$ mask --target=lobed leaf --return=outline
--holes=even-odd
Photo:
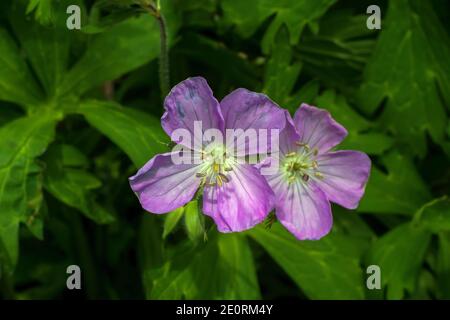
[[[78,209],[89,218],[100,224],[109,223],[114,221],[114,216],[109,213],[105,208],[95,201],[93,190],[101,186],[101,182],[95,176],[84,169],[76,166],[69,166],[65,164],[64,153],[74,151],[63,151],[67,149],[71,150],[73,147],[62,145],[54,145],[49,149],[44,158],[46,165],[44,180],[44,185],[47,191],[62,202],[71,207]]]
[[[48,113],[19,118],[9,123],[0,128],[0,151],[0,195],[0,246],[4,252],[3,256],[5,265],[11,270],[17,262],[19,246],[18,232],[20,222],[24,220],[30,210],[34,210],[33,215],[36,215],[36,197],[39,197],[40,184],[38,176],[41,170],[36,162],[36,158],[42,154],[54,137],[54,129],[58,115]],[[27,220],[28,224],[33,224],[37,219]]]
[[[379,265],[381,272],[381,283],[383,288],[387,288],[387,299],[402,299],[406,290],[411,293],[415,290],[417,284],[417,280],[431,236],[429,233],[420,228],[415,227],[409,223],[405,223],[389,231],[375,242],[372,246],[368,254],[366,261],[367,265]]]
[[[414,219],[414,223],[434,233],[438,233],[444,231],[450,231],[450,200],[447,195],[429,202],[420,208],[416,213]]]
[[[225,0],[220,2],[224,13],[224,17],[228,23],[235,24],[239,32],[245,37],[249,37],[253,34],[263,21],[273,15],[275,15],[263,38],[262,46],[264,51],[268,52],[273,44],[275,36],[282,25],[285,24],[289,31],[291,44],[296,44],[305,25],[312,23],[324,14],[329,7],[336,1],[334,0],[319,0],[315,1],[295,0],[280,0],[275,2],[270,0],[253,0],[241,1]]]
[[[0,27],[0,71],[0,100],[3,100],[19,104],[26,109],[30,109],[34,105],[38,104],[42,98],[42,93],[30,72],[26,64],[22,59],[20,55],[19,50],[11,37],[6,30]]]
[[[343,96],[336,94],[336,92],[332,90],[327,90],[317,97],[316,96],[315,103],[316,105],[329,111],[334,119],[345,127],[348,131],[348,135],[338,147],[340,149],[359,150],[371,154],[378,155],[382,154],[393,146],[393,139],[389,136],[376,130],[375,124],[361,116],[353,109],[352,109]]]
[[[76,36],[76,31],[68,30],[66,26],[66,20],[68,16],[65,9],[71,4],[82,6],[82,1],[78,0],[71,0],[55,1],[50,5],[48,9],[52,19],[47,21],[44,25],[39,22],[31,20],[28,16],[24,15],[25,9],[24,1],[14,1],[10,15],[10,21],[25,53],[32,67],[49,97],[54,96],[56,88],[61,82],[69,64],[69,51],[72,39]],[[50,3],[50,0],[42,0],[39,4]]]
[[[431,199],[430,191],[420,176],[411,160],[396,151],[386,154],[383,158],[383,162],[387,169],[387,175],[373,165],[368,183],[366,187],[365,194],[361,201],[357,210],[361,212],[384,213],[397,213],[409,215],[413,215],[416,211],[420,207]]]
[[[380,108],[380,104],[387,98],[387,101],[379,120],[381,125],[393,132],[402,142],[408,146],[413,154],[424,156],[426,149],[425,135],[428,132],[436,143],[443,143],[444,139],[445,128],[448,121],[445,112],[444,102],[439,95],[441,91],[446,102],[449,103],[450,81],[450,40],[431,7],[431,3],[418,0],[389,1],[389,10],[375,49],[365,71],[365,80],[358,93],[359,105],[364,112],[372,114]]]

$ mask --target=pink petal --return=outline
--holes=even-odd
[[[131,188],[136,193],[143,208],[148,211],[154,213],[166,213],[184,205],[192,199],[200,183],[200,179],[195,176],[198,169],[195,165],[186,164],[174,165],[171,158],[171,153],[157,155],[148,162],[133,176],[129,178]]]
[[[347,130],[333,119],[330,114],[326,111],[306,104],[302,104],[295,114],[294,121],[296,128],[300,135],[300,141],[307,144],[312,148],[317,148],[320,153],[324,153],[340,143],[347,135]]]
[[[319,187],[325,193],[329,200],[349,209],[353,209],[357,207],[360,200],[364,193],[365,187],[370,173],[371,163],[370,158],[364,153],[356,151],[337,151],[323,154],[318,156],[317,160],[318,164],[318,170],[323,174],[323,179],[317,181]]]
[[[333,221],[330,204],[324,193],[310,180],[307,184],[297,181],[288,184],[282,174],[269,177],[269,183],[273,189],[276,197],[276,215],[278,219],[294,236],[300,240],[317,240],[328,234],[331,229]]]
[[[270,150],[270,129],[276,129],[280,130],[284,128],[285,124],[285,110],[281,109],[278,105],[263,94],[250,91],[246,89],[239,88],[224,97],[220,104],[222,113],[224,117],[226,129],[243,129],[241,130],[254,129],[258,133],[259,129],[267,129],[269,135],[267,139],[268,147],[264,146],[264,149]],[[250,150],[247,143],[246,150],[246,154],[255,154],[261,152],[253,148]],[[244,147],[243,145],[238,147]]]
[[[270,155],[255,165],[256,168],[265,176],[274,174],[272,173],[265,173],[262,169],[270,166],[277,163],[279,168],[282,164],[282,160],[286,154],[298,151],[299,146],[295,143],[299,141],[299,135],[294,126],[293,121],[289,113],[286,110],[285,115],[286,119],[285,126],[280,132],[279,139],[279,153],[274,149]],[[272,165],[272,160],[274,162]],[[277,169],[280,170],[280,168]]]
[[[194,121],[201,121],[202,131],[212,128],[223,130],[223,119],[218,102],[214,97],[211,89],[204,78],[200,77],[191,77],[174,86],[166,98],[164,104],[166,111],[161,119],[162,126],[167,134],[171,136],[174,130],[179,129],[185,129],[189,131],[191,135],[191,145],[186,146],[193,148],[194,140]],[[198,137],[200,143],[202,137]]]
[[[279,141],[280,151],[283,155],[294,152],[298,149],[298,145],[295,143],[300,140],[300,136],[296,129],[293,121],[289,113],[287,110],[285,114],[286,120],[285,127],[280,133]]]
[[[229,182],[224,183],[221,187],[217,186],[211,187],[205,187],[203,195],[203,210],[205,214],[212,217],[217,225],[220,232],[230,232],[241,231],[249,229],[263,221],[273,208],[274,197],[273,193],[265,179],[259,173],[257,169],[247,164],[243,164],[234,166],[234,170],[229,172],[228,176]]]

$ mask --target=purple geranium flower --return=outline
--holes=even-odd
[[[371,164],[369,157],[364,153],[356,151],[329,151],[344,139],[347,134],[346,129],[335,121],[328,112],[306,104],[302,104],[295,114],[293,121],[288,113],[285,128],[280,135],[280,150],[278,158],[280,169],[277,173],[266,177],[274,192],[276,198],[275,202],[276,216],[284,226],[300,240],[309,239],[319,239],[328,233],[332,226],[332,217],[330,201],[349,209],[356,208],[364,192],[365,186],[369,176]]]
[[[199,188],[203,190],[203,212],[214,219],[220,232],[229,232],[246,230],[261,222],[273,208],[274,195],[266,180],[260,174],[257,168],[249,164],[238,162],[233,152],[228,152],[226,143],[207,143],[201,142],[198,152],[200,156],[198,163],[188,164],[173,164],[172,157],[175,151],[155,156],[138,171],[136,175],[129,178],[132,190],[136,193],[143,208],[152,213],[166,213],[184,205],[192,199]],[[171,134],[178,129],[184,129],[190,132],[195,139],[195,121],[201,121],[203,132],[208,129],[216,129],[225,134],[225,129],[283,129],[285,124],[285,116],[283,111],[265,95],[252,92],[245,89],[238,89],[232,92],[219,103],[215,98],[205,79],[198,76],[184,80],[174,87],[165,99],[165,112],[161,119],[162,126],[166,133],[174,139]],[[196,147],[189,144],[184,146],[192,149]],[[180,141],[173,141],[177,143],[186,144]]]

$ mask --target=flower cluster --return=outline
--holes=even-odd
[[[348,135],[346,129],[333,120],[328,112],[305,104],[298,109],[293,119],[286,110],[280,108],[264,94],[238,89],[230,93],[219,104],[204,78],[195,77],[186,79],[174,87],[165,99],[165,112],[161,119],[162,127],[177,145],[171,152],[156,155],[129,179],[132,190],[136,193],[143,208],[148,211],[157,214],[166,213],[184,205],[198,195],[202,196],[204,213],[212,218],[221,232],[235,232],[249,229],[263,221],[274,208],[279,221],[299,239],[319,239],[330,231],[332,224],[330,201],[351,209],[356,208],[363,194],[370,171],[371,162],[366,154],[355,151],[330,151]],[[280,134],[266,146],[269,156],[262,160],[256,149],[249,147],[249,142],[239,136],[250,130],[276,130]],[[232,129],[239,133],[232,138],[233,142],[216,139],[198,141],[195,123],[201,123],[202,133],[213,130],[223,137],[226,131]],[[173,159],[178,153],[191,151],[196,161],[179,163],[174,163]],[[180,129],[190,133],[195,141],[181,141],[175,132]],[[263,169],[273,160],[279,164],[277,171],[265,175]],[[238,157],[234,151],[237,142],[243,146]],[[255,165],[248,159],[260,159]]]

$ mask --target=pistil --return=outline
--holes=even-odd
[[[315,179],[323,179],[323,174],[318,171],[319,167],[317,160],[315,159],[318,154],[318,149],[316,148],[311,149],[311,148],[308,144],[301,142],[296,142],[296,144],[299,148],[292,152],[290,152],[285,155],[285,159],[283,167],[286,176],[289,183],[292,183],[296,181],[300,181],[307,184],[310,178]]]
[[[212,145],[201,151],[202,155],[201,159],[204,162],[200,165],[200,169],[195,176],[202,179],[201,185],[210,187],[217,186],[221,187],[225,183],[230,181],[229,177],[227,174],[228,172],[233,171],[233,166],[234,160],[228,157],[224,147],[222,146]]]

